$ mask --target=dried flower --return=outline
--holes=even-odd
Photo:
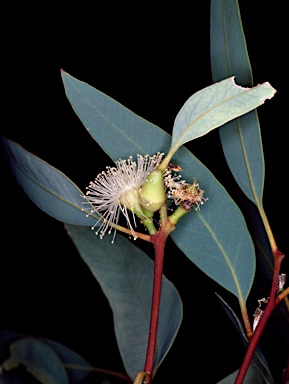
[[[264,313],[264,309],[263,311],[261,308],[262,303],[268,304],[269,296],[266,300],[265,296],[263,299],[257,300],[259,304],[259,307],[257,307],[255,312],[253,316],[254,317],[253,326],[253,332],[254,332],[258,324],[262,318]]]
[[[202,204],[209,199],[203,197],[204,191],[200,189],[196,179],[194,180],[193,184],[188,184],[185,180],[181,180],[181,175],[172,174],[172,170],[180,171],[182,169],[176,165],[170,164],[167,170],[165,171],[164,176],[165,185],[167,189],[167,194],[168,198],[173,199],[176,205],[180,205],[188,212],[194,204],[196,206],[195,210],[200,210],[200,205],[204,205]]]
[[[142,199],[141,192],[141,188],[145,183],[150,173],[156,169],[162,159],[163,153],[158,153],[151,157],[148,155],[143,156],[137,155],[137,162],[132,160],[132,156],[127,160],[120,159],[116,163],[116,167],[107,167],[107,170],[101,173],[91,182],[87,188],[86,196],[84,196],[88,201],[83,203],[92,206],[87,216],[91,215],[95,212],[101,216],[92,228],[94,230],[101,221],[102,223],[96,233],[99,234],[101,239],[107,231],[110,235],[113,225],[118,223],[121,212],[127,220],[127,225],[136,240],[136,235],[134,229],[136,226],[135,214],[140,218],[145,217],[143,210],[143,205],[147,207],[148,201]],[[133,225],[131,222],[131,216],[133,220]]]
[[[286,278],[286,274],[283,273],[278,276],[277,289],[277,294],[279,294],[283,289],[284,284],[285,286]]]
[[[253,327],[253,332],[254,332],[258,324],[262,318],[264,313],[264,311],[259,308],[257,308],[253,316],[254,316]]]

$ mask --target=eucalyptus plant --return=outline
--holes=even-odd
[[[41,210],[62,223],[82,258],[101,287],[110,304],[113,314],[115,337],[127,376],[119,374],[120,380],[136,384],[152,383],[159,367],[173,344],[182,322],[183,314],[182,300],[175,286],[162,274],[168,236],[183,254],[203,272],[235,297],[239,304],[241,320],[225,300],[219,295],[220,303],[236,327],[246,347],[243,363],[238,371],[224,379],[219,383],[273,383],[270,368],[258,344],[269,317],[280,302],[289,310],[285,275],[280,267],[284,256],[278,248],[263,207],[264,162],[260,128],[256,109],[274,96],[276,91],[268,82],[254,86],[251,68],[237,2],[230,0],[211,0],[211,63],[213,83],[193,94],[180,109],[175,119],[171,135],[133,112],[112,98],[63,70],[61,74],[65,93],[72,108],[91,137],[111,159],[111,163],[91,181],[87,181],[87,189],[83,191],[61,171],[6,137],[2,138],[3,148],[13,175],[26,194]],[[217,179],[184,145],[209,133],[218,128],[226,161],[240,189],[255,206],[264,228],[259,235],[264,263],[271,272],[271,291],[268,297],[259,298],[253,319],[247,308],[247,300],[253,285],[256,268],[256,249],[245,219],[240,209]],[[24,337],[9,339],[10,356],[2,362],[2,378],[10,371],[21,362],[42,383],[70,383],[82,381],[94,368],[67,348],[49,340]],[[149,257],[137,246],[142,241],[152,244],[153,257]],[[269,245],[261,246],[264,238],[268,239]]]

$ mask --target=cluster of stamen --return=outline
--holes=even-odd
[[[85,196],[81,196],[87,200],[82,204],[89,204],[90,208],[87,214],[89,216],[95,213],[99,215],[99,219],[92,228],[94,230],[98,225],[99,227],[96,232],[102,239],[106,232],[110,234],[114,225],[118,223],[121,213],[123,214],[134,239],[136,239],[136,234],[134,228],[137,227],[134,212],[133,214],[134,203],[133,199],[140,199],[139,191],[146,180],[150,172],[157,168],[163,156],[163,153],[158,153],[154,156],[144,155],[137,155],[137,161],[134,161],[131,156],[128,160],[119,159],[116,163],[116,167],[106,167],[106,171],[104,171],[97,176],[94,181],[90,182]],[[133,219],[133,225],[131,222],[131,216]],[[114,242],[115,233],[112,241]]]

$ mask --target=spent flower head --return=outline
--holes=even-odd
[[[175,204],[180,206],[188,212],[194,205],[196,210],[200,210],[200,205],[204,205],[202,204],[209,199],[204,197],[204,190],[200,189],[196,179],[195,178],[193,184],[188,184],[185,180],[181,180],[181,176],[172,173],[172,170],[181,171],[182,169],[178,166],[174,164],[169,164],[168,168],[164,173],[164,180],[167,191],[167,197],[173,200]]]
[[[85,197],[87,201],[83,204],[90,204],[90,209],[87,216],[91,215],[96,212],[100,218],[91,229],[95,229],[101,223],[96,233],[102,238],[106,232],[111,233],[112,228],[119,222],[121,213],[125,217],[127,224],[135,240],[137,236],[134,229],[136,226],[135,214],[140,218],[144,218],[143,206],[149,205],[147,201],[142,199],[141,190],[151,172],[155,171],[161,161],[163,154],[158,152],[155,156],[144,155],[137,155],[137,161],[133,161],[132,156],[127,160],[118,159],[115,167],[106,167],[106,170],[101,173],[88,185]]]

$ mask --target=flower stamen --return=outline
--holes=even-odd
[[[141,208],[142,200],[140,191],[148,176],[151,172],[155,170],[160,163],[164,153],[158,153],[154,156],[144,155],[137,155],[137,161],[134,161],[130,156],[128,160],[119,159],[116,163],[116,167],[106,167],[106,171],[101,172],[89,185],[85,196],[81,196],[87,200],[83,204],[90,204],[90,210],[87,216],[96,213],[102,217],[93,225],[92,230],[101,223],[100,227],[96,232],[102,239],[106,232],[111,233],[112,228],[119,222],[121,212],[125,218],[127,226],[135,240],[137,237],[134,229],[137,225],[135,215],[141,218],[146,218]],[[134,221],[131,224],[131,215]],[[113,242],[115,237],[114,232]]]
[[[200,205],[202,205],[209,199],[204,197],[204,190],[200,189],[196,179],[195,178],[193,184],[188,184],[185,180],[181,180],[181,175],[172,174],[172,170],[180,171],[182,169],[176,165],[170,163],[169,166],[164,173],[164,180],[167,191],[167,197],[173,200],[176,205],[181,205],[184,209],[188,211],[195,205],[195,210],[200,210]]]

